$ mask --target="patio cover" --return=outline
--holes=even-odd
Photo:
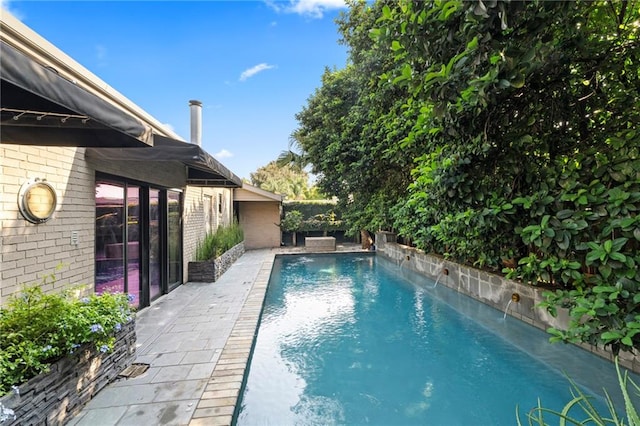
[[[0,142],[7,143],[38,145],[90,147],[140,147],[149,146],[153,143],[151,129],[139,120],[61,76],[54,69],[42,65],[5,42],[1,42],[0,47],[1,61],[0,65],[1,87]]]
[[[242,187],[242,180],[196,144],[189,143],[158,135],[153,135],[154,146],[150,148],[128,148],[124,149],[114,148],[90,148],[86,150],[85,156],[90,159],[101,161],[132,161],[155,162],[180,162],[187,166],[187,184],[195,186],[237,188]]]

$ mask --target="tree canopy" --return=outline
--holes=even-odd
[[[297,117],[300,126],[292,135],[319,178],[318,184],[325,193],[339,197],[349,229],[394,229],[418,247],[466,263],[501,271],[510,277],[552,288],[546,307],[553,312],[557,306],[570,307],[572,319],[570,330],[554,332],[558,339],[608,345],[614,350],[640,348],[640,215],[640,130],[640,1],[579,1],[569,2],[480,0],[472,2],[455,0],[351,2],[337,24],[349,51],[349,64],[343,69],[325,70],[321,84]]]
[[[279,165],[277,161],[271,161],[266,165],[259,168],[254,172],[250,174],[251,184],[265,190],[283,195],[288,199],[292,200],[315,199],[321,197],[314,185],[309,185],[309,177],[308,173],[298,167],[287,165]]]

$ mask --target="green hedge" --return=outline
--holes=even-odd
[[[290,227],[282,229],[285,231],[297,231],[301,232],[310,231],[341,231],[346,229],[345,224],[336,208],[337,202],[330,200],[308,200],[304,201],[298,201],[284,202],[283,207],[284,220],[288,223],[287,218],[291,218],[293,214],[297,216],[297,211],[301,216],[301,221],[296,229]]]

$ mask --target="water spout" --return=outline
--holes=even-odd
[[[400,262],[399,267],[401,270],[405,262],[410,260],[410,256],[408,255]]]
[[[510,300],[508,302],[505,309],[503,317],[503,320],[506,320],[506,318],[510,305],[514,302],[518,303],[520,300],[520,295],[517,293],[513,293]]]
[[[438,273],[434,286],[431,288],[436,288],[439,282],[440,278],[444,275],[444,276],[448,276],[448,272],[449,272],[447,268],[442,268],[440,272]]]
[[[506,306],[503,317],[503,320],[506,320],[507,313],[511,304],[513,301],[514,300],[509,300]]]

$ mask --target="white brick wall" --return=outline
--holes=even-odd
[[[0,304],[6,304],[8,296],[19,291],[22,284],[41,283],[46,276],[55,273],[56,280],[49,280],[41,287],[47,292],[57,291],[72,285],[86,284],[92,287],[94,274],[94,226],[95,206],[94,171],[84,162],[84,149],[78,148],[22,146],[2,144],[0,148],[0,237],[1,241],[0,256]],[[43,224],[32,224],[23,218],[18,209],[18,194],[23,183],[34,178],[46,179],[55,189],[57,196],[57,207],[51,219]],[[71,231],[78,231],[78,245],[71,245]]]
[[[95,271],[94,258],[95,246],[95,175],[96,171],[156,185],[160,187],[181,188],[186,178],[186,168],[178,163],[167,163],[158,168],[158,163],[132,162],[86,162],[84,148],[42,147],[2,144],[0,150],[0,304],[6,304],[8,296],[19,291],[22,284],[39,283],[47,276],[55,272],[56,280],[45,283],[42,287],[45,292],[56,291],[83,283],[93,290]],[[194,259],[196,245],[204,233],[204,194],[212,197],[212,229],[230,224],[232,220],[232,189],[190,187],[184,189],[183,232],[183,276],[187,277],[187,262]],[[58,200],[56,211],[48,222],[36,225],[24,220],[18,209],[18,194],[23,183],[36,177],[47,180],[55,189]],[[78,231],[78,246],[71,244],[71,231]],[[218,213],[219,193],[223,200],[223,214]]]
[[[189,261],[195,260],[195,255],[197,244],[203,237],[206,232],[204,208],[204,196],[208,195],[212,197],[212,209],[211,220],[215,223],[211,224],[214,231],[218,226],[228,226],[232,221],[233,213],[232,190],[228,189],[220,188],[187,187],[184,193],[183,226],[183,276],[187,278],[188,272],[187,268]],[[223,204],[223,212],[220,216],[218,212],[218,195],[222,194]]]
[[[244,230],[245,244],[245,249],[253,249],[279,247],[281,242],[281,232],[278,225],[280,222],[280,203],[275,201],[271,202],[267,201],[242,201],[239,206],[240,218],[240,224]]]

